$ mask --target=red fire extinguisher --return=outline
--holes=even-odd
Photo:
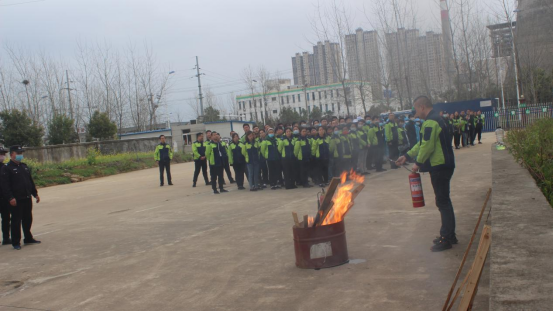
[[[409,180],[410,186],[413,205],[414,208],[424,207],[425,205],[423,192],[420,174],[418,173],[411,173],[409,176]]]

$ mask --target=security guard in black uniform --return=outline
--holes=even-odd
[[[36,203],[40,203],[40,198],[31,175],[31,171],[26,164],[22,163],[24,149],[20,146],[10,146],[10,155],[11,161],[1,168],[1,188],[3,197],[9,201],[11,216],[11,227],[12,245],[14,249],[21,250],[21,227],[22,225],[25,238],[24,241],[25,245],[32,244],[42,243],[34,239],[31,232],[31,228],[33,219],[32,214],[32,208],[33,206],[32,197],[36,197]]]
[[[0,213],[2,221],[1,227],[2,231],[2,245],[9,245],[12,243],[10,237],[10,231],[11,217],[10,212],[9,203],[3,196],[2,192],[0,190]],[[5,165],[3,161],[5,160],[5,156],[8,151],[4,147],[0,147],[0,170]]]

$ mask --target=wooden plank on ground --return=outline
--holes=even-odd
[[[471,273],[467,280],[467,284],[466,288],[463,293],[458,309],[460,311],[465,311],[469,310],[470,304],[473,299],[481,274],[483,268],[485,263],[490,246],[491,242],[491,228],[489,225],[485,225],[483,229],[478,249],[477,250],[476,256],[472,266]]]

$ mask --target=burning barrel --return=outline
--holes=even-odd
[[[308,227],[293,227],[293,233],[296,262],[296,267],[304,269],[315,269],[326,268],[341,265],[349,262],[344,221],[342,221],[328,225]]]
[[[333,178],[326,192],[323,191],[324,195],[318,202],[319,205],[315,219],[307,216],[309,215],[304,215],[303,222],[299,223],[297,213],[293,212],[294,221],[293,234],[296,263],[297,268],[310,269],[315,269],[326,268],[340,265],[349,262],[344,221],[345,216],[354,204],[354,200],[364,187],[364,177],[357,175],[352,171],[348,174],[342,173],[340,178]]]

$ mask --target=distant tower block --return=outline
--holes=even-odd
[[[441,15],[442,27],[443,43],[445,66],[448,87],[451,88],[454,74],[452,46],[451,30],[451,26],[450,22],[448,5],[446,0],[440,0]]]

